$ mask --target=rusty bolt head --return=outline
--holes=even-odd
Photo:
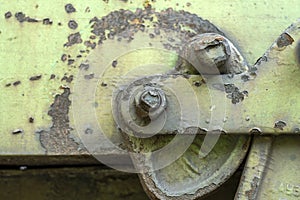
[[[140,93],[139,93],[135,99],[136,107],[137,107],[138,115],[142,117],[148,117],[146,116],[152,117],[156,117],[160,115],[166,107],[167,104],[165,95],[163,91],[156,88],[150,87],[152,88],[146,88]]]
[[[151,89],[143,92],[140,98],[140,104],[142,108],[146,111],[154,110],[160,106],[161,98],[157,90],[153,89]]]

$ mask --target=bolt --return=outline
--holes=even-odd
[[[155,118],[157,117],[163,112],[167,105],[166,98],[164,92],[161,90],[156,88],[150,87],[151,88],[146,88],[140,93],[136,96],[135,100],[137,111],[138,116],[142,117],[146,117]]]
[[[150,111],[151,109],[155,109],[159,107],[161,99],[159,94],[158,93],[155,89],[152,89],[147,91],[147,90],[143,92],[140,98],[140,104],[143,109],[147,111]]]
[[[200,74],[204,75],[229,74],[238,74],[248,70],[248,67],[242,56],[239,52],[229,40],[223,36],[218,34],[212,33],[204,33],[196,36],[191,39],[184,48],[182,52],[183,56]]]

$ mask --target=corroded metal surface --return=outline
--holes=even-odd
[[[88,52],[93,50],[99,39],[95,40],[95,36],[89,33],[94,29],[89,27],[89,21],[95,17],[101,18],[114,10],[118,10],[122,8],[135,12],[136,8],[144,8],[143,2],[134,1],[84,2],[72,1],[71,5],[77,12],[71,12],[65,8],[66,4],[59,1],[48,2],[30,1],[16,3],[2,2],[1,11],[2,18],[1,23],[1,65],[3,69],[1,75],[1,132],[3,136],[1,142],[1,153],[7,155],[22,154],[41,155],[55,151],[44,149],[40,141],[39,133],[42,131],[50,133],[52,122],[48,112],[55,99],[55,96],[63,94],[65,89],[60,86],[69,86],[72,94],[73,84],[79,65],[81,69],[88,67],[84,62]],[[292,5],[279,1],[268,3],[259,2],[233,3],[229,1],[221,2],[204,2],[192,1],[186,2],[169,1],[165,2],[151,2],[151,6],[158,11],[171,7],[177,10],[183,9],[208,19],[226,31],[239,46],[251,65],[261,55],[283,28],[297,17],[296,9],[289,9]],[[77,144],[76,133],[73,129],[74,122],[69,111],[68,116],[70,130],[65,129],[64,139],[69,141],[74,148]],[[268,16],[272,16],[272,28],[268,27],[269,20]],[[214,13],[210,8],[217,8],[221,6],[224,12],[220,12],[220,9],[214,9]],[[11,134],[18,129],[23,130],[18,134]],[[251,18],[243,18],[246,12]],[[73,44],[64,48],[64,44]],[[61,139],[57,145],[63,145]],[[61,155],[66,153],[62,151],[57,153]],[[51,10],[56,9],[55,16]],[[74,21],[78,24],[76,29],[74,25]],[[288,9],[289,13],[281,12]],[[253,26],[257,31],[254,35]],[[255,38],[264,38],[259,41]],[[77,149],[82,150],[79,144]],[[78,154],[79,150],[72,153]],[[68,149],[63,149],[68,152]]]
[[[300,160],[297,154],[299,150],[299,136],[279,136],[275,137],[258,137],[254,139],[252,148],[251,150],[241,179],[239,188],[234,199],[244,199],[248,200],[253,199],[269,199],[290,200],[299,199],[300,195],[299,190],[300,185],[299,184],[299,164]]]
[[[167,42],[161,42],[161,48],[177,52],[187,39],[196,34],[205,32],[226,33],[252,66],[257,58],[265,51],[280,31],[298,17],[297,5],[280,1],[272,2],[252,2],[210,1],[200,2],[196,0],[188,2],[172,1],[93,1],[89,2],[73,1],[67,4],[60,1],[47,2],[43,1],[27,1],[15,3],[1,2],[0,14],[4,17],[0,21],[0,67],[4,73],[0,74],[1,99],[0,110],[1,164],[41,164],[38,159],[44,164],[64,163],[94,163],[79,136],[80,134],[96,135],[96,130],[86,126],[78,135],[73,114],[73,105],[72,99],[76,94],[74,90],[74,80],[78,80],[78,71],[84,71],[83,81],[99,82],[96,72],[90,71],[91,54],[110,55],[111,73],[120,74],[125,66],[125,71],[139,61],[136,56],[150,60],[146,51],[120,59],[112,56],[118,50],[122,50],[122,44],[134,42],[142,44],[137,32],[147,33],[147,39],[159,40],[166,30],[171,30],[177,33],[178,42],[167,37]],[[221,128],[225,132],[299,133],[300,124],[298,115],[299,105],[299,65],[299,21],[282,33],[271,48],[255,65],[248,73],[232,77],[225,77],[226,83],[223,92],[216,86],[214,95],[227,95],[227,115],[219,122],[225,125]],[[252,182],[243,186],[241,194],[263,199],[269,197],[288,199],[299,198],[299,183],[292,179],[293,174],[276,173],[283,168],[288,172],[283,163],[291,163],[290,168],[295,173],[298,169],[299,163],[291,148],[297,149],[297,141],[288,138],[280,137],[274,141],[274,153],[270,156],[279,163],[264,164],[275,171],[264,169],[264,179],[267,184],[262,184],[257,177],[248,177]],[[123,149],[125,145],[116,127],[112,130],[113,118],[104,122],[109,138]],[[204,82],[198,77],[189,77],[198,97],[203,99],[203,94],[208,95]],[[100,101],[92,99],[85,103],[93,104],[101,118],[109,108],[111,102],[104,99]],[[105,156],[120,155],[120,152],[109,149],[99,140],[97,153]],[[159,193],[167,187],[160,185],[166,179],[155,182],[159,189],[150,193],[161,197],[172,193],[172,189],[163,194]],[[176,66],[177,56],[155,54],[167,59],[162,60],[170,67]],[[107,91],[111,86],[107,79],[100,83],[96,95],[109,95],[98,91]],[[203,101],[204,110],[207,114],[202,116],[202,122],[208,124],[209,112],[215,108]],[[148,33],[148,27],[153,21],[157,23],[155,28]],[[242,156],[238,159],[234,159],[235,167],[239,165],[243,155],[237,154]],[[236,169],[232,167],[222,182]],[[282,162],[282,152],[289,156]],[[199,17],[209,18],[215,25]],[[210,189],[195,194],[200,196]],[[188,162],[185,156],[178,160]],[[242,148],[241,153],[245,153],[247,148]],[[47,162],[45,155],[51,156]],[[272,26],[268,23],[272,17]],[[88,116],[81,116],[84,121]],[[145,71],[152,74],[151,69]],[[151,47],[151,43],[144,44]],[[167,70],[163,67],[162,73]],[[195,165],[189,165],[189,169]]]
[[[239,187],[236,194],[235,199],[243,199],[247,200],[254,199],[258,199],[258,192],[260,188],[263,183],[264,174],[267,169],[268,162],[272,162],[270,156],[272,149],[272,144],[273,138],[266,136],[256,136],[253,140],[249,154],[244,170],[243,174],[241,178]]]
[[[245,132],[255,128],[263,133],[288,133],[297,134],[299,129],[300,124],[298,112],[300,104],[299,99],[299,78],[300,73],[299,66],[297,62],[297,48],[300,37],[299,28],[300,24],[299,20],[284,31],[265,54],[260,58],[249,73],[238,76],[232,78],[228,78],[226,83],[234,85],[243,91],[247,91],[247,97],[242,103],[230,108],[228,113],[233,120],[228,119],[228,123],[227,127],[229,132],[234,131],[231,127],[242,127],[238,130]],[[252,105],[256,105],[254,110]],[[248,77],[246,80],[244,76]]]
[[[176,199],[181,200],[196,199],[204,196],[215,190],[223,184],[236,170],[243,160],[248,148],[249,138],[245,136],[241,136],[223,135],[220,139],[212,151],[204,158],[199,157],[199,150],[204,140],[204,136],[197,136],[194,141],[184,154],[180,158],[170,165],[162,169],[151,172],[139,174],[142,183],[149,196],[153,199]],[[132,141],[137,146],[135,151],[150,150],[152,150],[147,148],[151,148],[155,149],[160,147],[172,139],[169,137],[164,138],[162,137],[155,140],[144,140]],[[148,165],[148,161],[139,160],[133,158],[137,165],[142,165],[151,168],[155,168],[158,161],[153,161]],[[167,159],[167,155],[161,154],[160,159]],[[141,145],[144,149],[138,149]]]

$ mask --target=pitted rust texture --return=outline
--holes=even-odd
[[[65,7],[65,11],[69,14],[75,12],[76,12],[76,9],[75,8],[72,4],[68,3],[70,4],[66,4]]]
[[[236,104],[243,101],[246,95],[247,97],[248,93],[247,91],[243,91],[241,92],[238,87],[237,87],[233,84],[225,84],[224,87],[225,87],[225,91],[228,95],[227,94],[227,98],[231,99],[232,103],[235,104]]]
[[[66,81],[67,83],[71,83],[73,80],[74,76],[72,75],[68,76],[65,74],[61,80],[62,81]]]
[[[12,17],[12,13],[9,11],[7,12],[6,12],[4,16],[5,16],[6,19],[10,19],[8,18]]]
[[[53,22],[50,18],[47,18],[43,19],[43,24],[46,25],[52,25],[53,23]]]
[[[249,153],[243,174],[242,174],[239,186],[234,199],[246,199],[253,200],[258,199],[258,194],[260,191],[264,180],[264,176],[266,172],[268,163],[270,162],[270,154],[272,150],[272,145],[273,137],[255,136],[252,143],[251,149]]]
[[[37,23],[42,22],[42,24],[47,25],[52,25],[53,22],[52,21],[50,18],[38,19],[32,18],[28,16],[22,12],[18,12],[14,15],[16,19],[16,20],[20,22],[21,23],[27,22],[30,23]],[[11,18],[12,14],[9,10],[8,12],[6,12],[4,16],[5,16],[6,20],[7,19]]]
[[[286,125],[287,125],[286,122],[282,121],[277,121],[274,126],[274,128],[278,129],[283,130]]]
[[[15,81],[13,84],[13,86],[17,86],[21,84],[21,81]]]
[[[280,48],[290,45],[294,42],[294,40],[288,33],[285,33],[281,34],[279,38],[277,40],[277,46]]]
[[[83,43],[82,42],[81,36],[79,32],[71,34],[68,36],[68,42],[63,45],[67,47],[74,45],[75,44]]]
[[[75,29],[78,27],[78,23],[74,20],[70,20],[68,23],[68,26],[69,28],[74,30]]]
[[[38,20],[27,16],[23,13],[22,12],[18,12],[15,14],[15,18],[21,23],[26,22],[38,22]]]
[[[88,40],[82,39],[79,32],[68,35],[68,42],[64,44],[65,47],[69,47],[78,44],[83,43],[87,48],[85,51],[81,50],[80,53],[90,53],[89,49],[93,50],[99,45],[103,44],[107,40],[115,40],[120,41],[125,40],[129,42],[134,40],[134,35],[138,32],[147,32],[150,38],[160,37],[162,31],[167,33],[170,32],[176,33],[177,42],[174,38],[168,38],[162,42],[163,46],[168,50],[174,50],[179,53],[182,49],[183,45],[192,37],[198,34],[205,33],[217,33],[221,35],[225,35],[220,30],[208,21],[188,12],[182,11],[175,11],[171,8],[169,8],[160,12],[157,12],[149,6],[144,9],[137,8],[135,12],[128,10],[122,10],[114,11],[101,18],[95,17],[90,20],[91,28],[91,34]],[[61,59],[64,63],[67,59],[69,64],[74,64],[69,62],[70,55],[63,54]],[[80,64],[78,69],[88,69],[87,65]],[[153,28],[151,30],[146,24],[153,24]],[[117,63],[113,61],[112,66],[116,67]],[[149,43],[149,47],[153,44]],[[82,57],[81,54],[77,56]]]
[[[33,76],[28,79],[31,81],[36,81],[41,79],[42,77],[42,75],[35,75],[37,76]]]
[[[252,197],[255,197],[257,192],[260,179],[258,177],[254,177],[251,183],[251,190],[246,191],[245,194],[249,199],[250,200],[255,199]]]
[[[42,146],[46,151],[46,153],[57,154],[73,154],[77,152],[81,152],[86,151],[81,148],[79,143],[74,140],[76,140],[75,136],[71,135],[70,132],[72,129],[69,124],[69,119],[68,115],[69,111],[69,106],[71,105],[71,101],[69,100],[70,90],[69,88],[64,88],[64,92],[62,94],[56,95],[54,102],[51,106],[50,111],[49,109],[48,115],[52,117],[52,122],[53,122],[52,126],[49,131],[44,130],[40,132],[40,142]]]
[[[153,32],[149,32],[149,37],[152,38],[159,36],[161,28],[167,32],[170,31],[177,32],[181,41],[182,42],[177,42],[171,38],[167,41],[163,42],[166,49],[180,50],[183,43],[187,41],[191,37],[197,34],[202,33],[214,32],[223,35],[223,33],[216,27],[212,24],[206,20],[204,20],[196,15],[188,12],[182,11],[174,11],[171,7],[161,12],[157,12],[149,7],[145,8],[144,10],[139,8],[134,12],[127,10],[122,9],[117,11],[112,12],[106,16],[101,18],[95,17],[90,20],[92,30],[92,34],[99,37],[98,41],[98,45],[101,45],[105,40],[110,39],[117,39],[118,41],[125,40],[129,42],[134,39],[134,34],[139,31],[143,32],[148,31],[146,25],[145,25],[147,21],[153,23],[155,28]],[[187,31],[183,27],[191,29]],[[154,22],[154,17],[156,19]]]

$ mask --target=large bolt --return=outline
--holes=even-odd
[[[158,117],[165,109],[167,105],[166,97],[163,91],[160,89],[152,87],[148,87],[150,88],[145,88],[142,92],[138,93],[136,97],[135,98],[135,102],[138,116],[143,117],[150,117],[150,119],[153,119]]]
[[[200,34],[192,38],[190,42],[184,47],[182,53],[182,57],[188,61],[201,75],[206,75],[229,74],[238,74],[247,71],[248,67],[246,62],[242,56],[236,48],[228,39],[221,35],[214,33],[203,33],[205,34]]]

